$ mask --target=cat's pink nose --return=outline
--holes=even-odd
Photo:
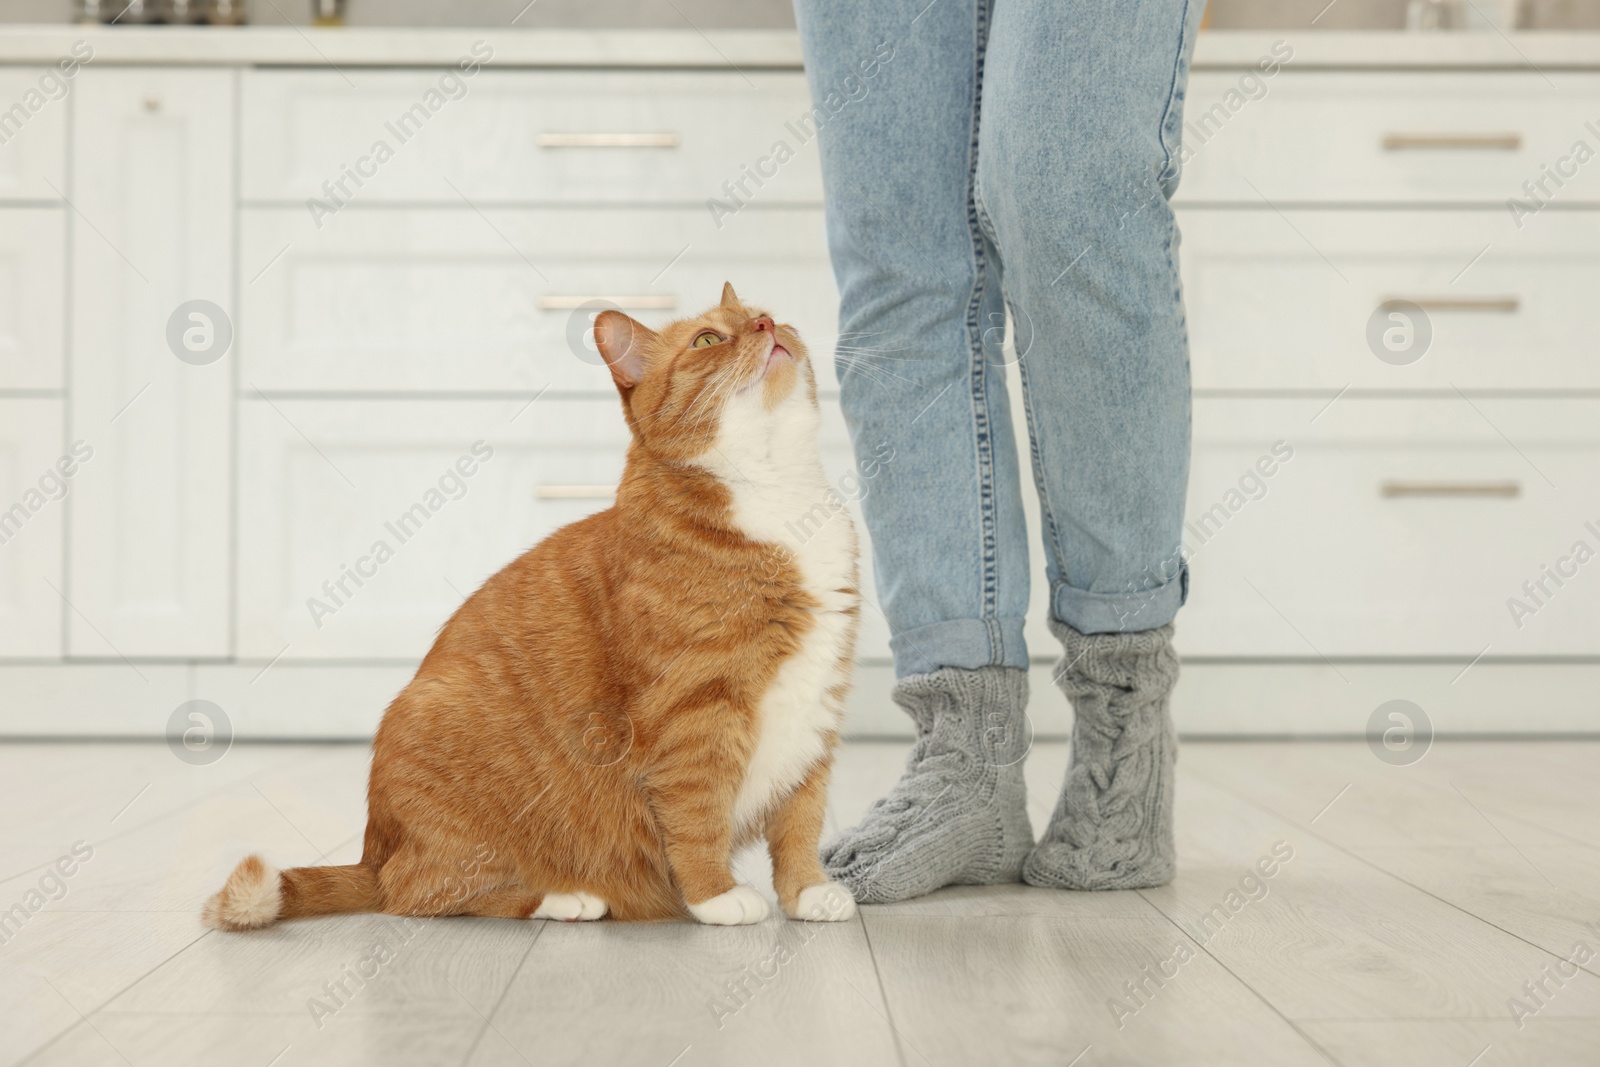
[[[774,332],[775,329],[773,321],[770,317],[764,315],[758,317],[753,320],[753,326],[756,331]]]

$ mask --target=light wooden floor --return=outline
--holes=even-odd
[[[744,929],[447,919],[405,933],[383,916],[295,922],[243,937],[202,931],[196,907],[243,852],[258,848],[278,864],[352,861],[359,851],[366,752],[361,746],[238,746],[214,766],[190,768],[156,745],[0,744],[0,913],[28,900],[48,865],[82,840],[94,853],[0,950],[0,1064],[285,1067],[303,1064],[618,1064],[660,1067],[712,1064],[1220,1064],[1480,1067],[1600,1064],[1600,743],[1440,743],[1416,766],[1390,767],[1357,744],[1188,744],[1180,757],[1178,881],[1158,891],[1081,895],[1019,887],[950,890],[903,905],[865,908],[858,921],[829,927],[770,921]],[[852,744],[841,754],[832,821],[849,821],[898,776],[901,745]],[[1067,756],[1063,745],[1039,743],[1028,761],[1035,826],[1044,824]],[[1270,879],[1246,879],[1280,841],[1294,852]],[[385,941],[388,961],[360,985],[346,976]],[[741,860],[746,878],[770,890],[762,856]],[[1597,953],[1579,970],[1565,964],[1578,945]],[[324,985],[343,981],[348,993],[332,1001]],[[1514,1020],[1512,997],[1538,1012]]]

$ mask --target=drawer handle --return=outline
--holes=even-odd
[[[1390,133],[1384,136],[1382,143],[1384,149],[1390,151],[1413,150],[1470,150],[1515,151],[1522,147],[1522,135],[1511,132],[1491,133]]]
[[[1494,498],[1509,499],[1521,496],[1521,483],[1516,481],[1458,482],[1420,482],[1386,481],[1381,484],[1381,497],[1389,498],[1429,497]]]
[[[679,135],[671,133],[580,133],[546,132],[538,135],[537,143],[540,148],[677,148],[681,143]]]
[[[609,499],[616,494],[617,485],[539,485],[536,490],[536,498],[544,500],[578,500]]]
[[[571,296],[549,295],[539,297],[538,306],[543,310],[573,310],[592,304],[608,304],[615,307],[639,310],[670,310],[677,307],[676,297],[669,295],[631,295],[609,296],[575,295]]]
[[[1419,295],[1410,297],[1390,297],[1384,300],[1382,308],[1389,309],[1401,304],[1409,303],[1428,311],[1445,311],[1515,313],[1520,310],[1520,298],[1516,296],[1448,297]]]

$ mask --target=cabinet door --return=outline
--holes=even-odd
[[[233,354],[228,352],[208,363],[192,346],[180,361],[168,333],[175,320],[180,334],[205,325],[178,313],[193,300],[209,301],[226,315],[232,299],[234,73],[202,70],[93,70],[80,74],[73,142],[72,313],[69,409],[71,436],[87,441],[97,453],[75,490],[69,539],[71,617],[67,649],[71,655],[222,656],[230,653],[230,527]],[[212,321],[214,343],[232,326]]]
[[[1287,69],[1245,99],[1239,90],[1247,88],[1238,71],[1198,71],[1189,81],[1185,103],[1184,146],[1188,154],[1178,198],[1187,203],[1295,204],[1477,203],[1505,213],[1509,197],[1531,208],[1554,199],[1566,207],[1600,198],[1600,168],[1589,166],[1600,77],[1588,72],[1563,71],[1559,85],[1537,71],[1315,71]],[[1536,199],[1523,183],[1543,184]]]
[[[1258,399],[1201,399],[1195,407],[1195,449],[1185,538],[1192,574],[1191,598],[1178,623],[1179,651],[1186,656],[1348,659],[1592,656],[1600,640],[1600,561],[1600,403],[1584,398],[1345,397],[1333,403],[1316,397]]]
[[[799,71],[552,71],[483,70],[466,79],[441,70],[362,70],[356,92],[336,70],[255,70],[244,73],[241,113],[252,135],[242,143],[244,197],[251,201],[290,203],[309,218],[312,210],[341,213],[344,204],[403,203],[460,206],[462,202],[692,204],[709,218],[708,197],[736,206],[727,189],[738,185],[738,202],[819,204],[822,189],[810,95]],[[460,87],[445,97],[439,93],[445,77]]]
[[[437,631],[467,594],[529,547],[558,528],[610,505],[629,436],[616,398],[515,400],[308,400],[259,396],[241,403],[239,656],[264,660],[369,659],[414,661],[426,653]]]
[[[295,661],[337,659],[416,660],[464,595],[552,531],[611,504],[629,438],[616,397],[521,400],[369,400],[272,398],[262,395],[241,404],[239,656],[247,659]],[[857,502],[873,483],[857,469],[841,416],[826,406],[820,450],[830,482],[848,503],[862,539],[862,582],[871,590],[870,550]],[[863,614],[857,653],[862,659],[887,660],[889,634],[882,614],[870,607]]]
[[[61,652],[62,531],[65,501],[77,478],[62,477],[55,465],[62,459],[61,400],[52,398],[0,398],[0,657],[55,657]],[[76,461],[61,467],[80,474]]]
[[[73,81],[60,77],[60,70],[50,67],[0,68],[0,157],[0,201],[58,201],[65,186],[64,172],[69,94]]]
[[[594,299],[609,300],[652,327],[715,304],[725,280],[732,279],[741,296],[799,329],[817,363],[819,388],[836,389],[831,350],[837,327],[837,298],[827,263],[822,214],[817,209],[747,212],[718,228],[701,208],[491,209],[482,215],[465,208],[351,209],[319,231],[300,209],[250,207],[241,212],[242,271],[250,283],[242,287],[244,392],[374,392],[583,391],[610,398],[615,389],[588,337]]]
[[[59,390],[63,386],[62,365],[65,308],[64,241],[64,218],[60,208],[0,207],[0,390],[14,389]]]
[[[1194,208],[1179,212],[1184,237],[1182,262],[1196,389],[1237,391],[1278,390],[1427,390],[1454,396],[1453,390],[1592,390],[1600,386],[1590,306],[1600,281],[1600,211],[1551,211],[1517,228],[1503,211],[1444,210],[1417,212],[1333,209],[1219,210]],[[1384,344],[1392,336],[1402,347]]]

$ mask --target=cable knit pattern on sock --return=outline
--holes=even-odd
[[[1169,712],[1169,695],[1178,675],[1178,660],[1171,647],[1171,625],[1151,631],[1084,635],[1052,619],[1050,627],[1066,650],[1054,676],[1074,707],[1071,760],[1063,790],[1049,826],[1025,864],[1023,880],[1036,885],[1085,890],[1125,889],[1164,885],[1172,879],[1175,863],[1172,822],[1173,786],[1176,743]]]
[[[1027,812],[1022,763],[1032,739],[1026,715],[1027,673],[1014,668],[987,667],[974,670],[950,668],[901,680],[892,697],[916,722],[918,736],[899,784],[871,807],[860,825],[843,833],[820,851],[828,875],[848,886],[859,902],[881,903],[907,899],[950,884],[990,884],[1017,880],[1033,839]]]

